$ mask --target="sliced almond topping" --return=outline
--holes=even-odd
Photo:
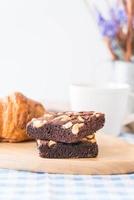
[[[88,141],[88,138],[86,137],[81,139],[83,140],[81,141]]]
[[[52,117],[54,115],[50,114],[46,113],[48,114],[44,114],[44,118],[47,119],[48,119]]]
[[[93,139],[89,141],[92,143],[95,143],[96,141],[97,140]]]
[[[66,115],[65,115],[61,118],[61,121],[67,121],[72,119],[68,116]]]
[[[61,115],[59,116],[54,118],[53,121],[58,120],[62,120],[62,118],[63,118],[67,115]]]
[[[84,120],[81,116],[77,116],[79,117],[77,118],[80,122],[84,122]]]
[[[91,142],[94,138],[95,140],[95,135],[93,134],[91,135],[89,135],[83,138],[82,137],[82,141],[90,141]]]
[[[91,121],[91,117],[87,120],[90,121]]]
[[[41,145],[41,144],[40,140],[37,140],[37,144],[40,145]]]
[[[96,116],[97,118],[101,116],[100,115],[99,113],[96,113]]]
[[[88,135],[87,138],[90,139],[94,138],[95,136],[93,133],[92,135]]]
[[[79,130],[79,124],[77,123],[78,124],[74,124],[72,128],[72,133],[74,134],[78,134]]]
[[[52,145],[56,144],[56,142],[51,140],[48,142],[48,146],[51,147]]]
[[[84,123],[80,123],[79,126],[79,128],[82,128],[84,125]]]
[[[100,117],[100,113],[96,112],[95,111],[92,115],[92,116],[96,116],[97,118]]]
[[[33,122],[33,127],[39,128],[43,126],[47,121],[45,120],[36,120],[34,121]]]
[[[35,118],[32,118],[31,122],[32,122],[38,119]]]
[[[72,127],[73,126],[72,122],[69,122],[65,124],[64,123],[63,128],[67,129]]]
[[[59,117],[55,117],[53,120],[53,121],[60,120],[61,120],[62,116],[57,116]]]
[[[89,115],[85,115],[84,118],[85,119],[87,120],[90,119],[91,114],[89,117]]]

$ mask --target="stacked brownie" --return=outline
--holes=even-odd
[[[98,146],[95,137],[95,132],[102,128],[104,124],[105,120],[104,114],[95,112],[62,112],[58,113],[46,113],[43,117],[36,119],[35,118],[30,122],[28,123],[27,128],[27,134],[31,137],[35,139],[36,139],[39,152],[39,156],[46,158],[89,158],[96,157],[98,153]]]

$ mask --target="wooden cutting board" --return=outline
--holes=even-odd
[[[0,168],[4,168],[22,170],[30,171],[35,172],[61,173],[70,174],[121,174],[125,173],[134,172],[134,145],[125,142],[118,138],[102,134],[98,134],[97,139],[99,146],[99,154],[97,158],[87,159],[44,159],[39,157],[35,142],[29,142],[13,144],[5,143],[0,143]]]

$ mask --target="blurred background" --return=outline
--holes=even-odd
[[[25,0],[21,1],[15,0],[5,0],[0,2],[0,71],[1,69],[0,78],[0,96],[6,95],[10,92],[16,90],[21,91],[27,95],[39,99],[43,99],[66,102],[68,101],[68,87],[70,83],[81,82],[86,83],[90,81],[94,81],[100,79],[108,78],[109,68],[105,64],[109,56],[109,54],[100,37],[97,26],[95,24],[92,17],[89,12],[89,8],[83,0]]]

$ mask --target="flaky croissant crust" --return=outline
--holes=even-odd
[[[13,142],[19,142],[27,140],[30,140],[26,133],[26,126],[29,121],[33,118],[39,117],[43,115],[45,111],[43,105],[38,102],[37,102],[26,97],[22,94],[18,92],[16,92],[9,96],[4,99],[1,99],[0,102],[0,141]]]

